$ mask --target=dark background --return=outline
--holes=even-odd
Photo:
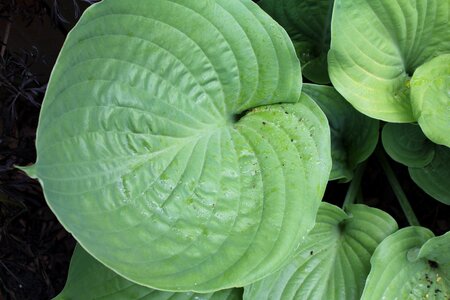
[[[0,300],[19,299],[50,299],[60,292],[65,282],[69,263],[76,241],[65,231],[46,204],[39,184],[14,167],[32,164],[36,156],[34,142],[40,107],[51,70],[68,32],[74,25],[82,12],[94,1],[82,0],[0,0],[0,181]],[[428,227],[437,235],[442,234],[450,229],[450,208],[429,197],[412,182],[406,168],[390,161],[403,188],[422,226]],[[370,157],[362,182],[362,188],[365,204],[383,209],[394,217],[402,228],[408,225],[395,197],[376,159]],[[330,182],[324,200],[341,206],[349,185]]]

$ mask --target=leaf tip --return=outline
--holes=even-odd
[[[37,179],[37,171],[36,164],[28,166],[20,166],[14,165],[14,167],[18,169],[27,174],[30,178]]]

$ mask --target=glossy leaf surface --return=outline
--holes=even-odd
[[[432,232],[425,228],[421,227],[408,227],[398,231],[387,238],[381,243],[375,251],[371,260],[372,268],[368,277],[361,300],[384,299],[433,299],[446,300],[450,294],[450,253],[448,248],[450,244],[450,234],[448,233],[439,237],[434,237]]]
[[[336,0],[333,13],[331,46],[328,57],[330,78],[335,88],[358,110],[371,117],[391,122],[411,122],[416,120],[412,108],[410,96],[410,79],[417,68],[428,61],[441,54],[450,52],[450,29],[448,25],[450,0]]]
[[[353,176],[353,172],[359,163],[363,162],[373,153],[378,141],[379,122],[364,115],[355,110],[335,89],[331,87],[309,84],[304,84],[302,92],[311,97],[320,107],[324,112],[327,117],[330,127],[331,132],[332,156],[332,170],[330,176],[330,180],[340,179],[345,182],[351,180]]]
[[[127,280],[106,267],[96,260],[84,250],[81,246],[77,245],[71,260],[67,282],[63,290],[54,300],[89,300],[93,299],[124,300],[204,300],[237,300],[242,299],[242,289],[229,289],[207,294],[198,294],[190,292],[181,293],[167,292],[160,291],[141,286]]]
[[[411,80],[411,95],[413,112],[419,124],[427,137],[435,143],[450,147],[450,54],[444,54],[435,58],[418,68],[415,72]]]
[[[292,262],[282,270],[268,277],[245,288],[244,299],[249,300],[289,299],[308,300],[323,299],[332,300],[339,299],[346,300],[359,299],[363,289],[365,280],[370,270],[370,258],[377,245],[386,237],[398,229],[394,219],[383,211],[363,205],[350,205],[347,213],[335,206],[327,203],[322,203],[318,213],[316,225],[300,248]]]
[[[211,0],[193,1],[171,0],[101,1],[87,10],[67,39],[52,74],[40,117],[37,140],[38,162],[28,172],[40,179],[48,203],[67,230],[71,232],[82,246],[97,259],[126,278],[142,285],[163,290],[208,292],[251,283],[276,270],[290,258],[301,240],[314,225],[314,220],[331,168],[329,131],[326,118],[317,105],[307,97],[300,98],[301,70],[294,48],[286,32],[254,3],[248,0]]]
[[[330,27],[333,5],[334,0],[262,0],[258,4],[279,23],[285,28],[293,41],[299,58],[302,64],[302,72],[305,77],[315,83],[330,83],[328,73],[327,54],[330,47]]]

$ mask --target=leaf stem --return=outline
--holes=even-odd
[[[363,203],[364,201],[363,192],[362,194],[362,189],[360,189],[362,188],[358,189],[358,194],[357,192],[356,198],[354,203],[358,204],[359,203]]]
[[[2,42],[2,44],[0,52],[0,57],[3,58],[5,54],[7,46],[10,33],[11,29],[12,19],[9,17],[8,16],[6,26]]]
[[[392,169],[387,160],[385,155],[379,147],[376,152],[377,157],[384,171],[393,191],[396,196],[403,211],[408,221],[411,226],[418,226],[420,225],[418,220],[405,194]]]
[[[357,168],[354,175],[347,192],[343,205],[343,209],[346,210],[348,206],[354,203],[360,189],[360,185],[363,173],[364,173],[366,162],[365,162],[358,166]]]

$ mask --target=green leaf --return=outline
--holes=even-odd
[[[409,173],[414,182],[433,198],[445,204],[450,205],[450,191],[448,188],[448,178],[450,178],[450,149],[444,146],[434,144],[426,138],[419,126],[412,124],[387,124],[383,127],[382,138],[382,142],[386,151],[392,159],[409,167]]]
[[[19,166],[15,165],[14,167],[20,170],[25,173],[26,173],[27,176],[31,178],[36,179],[36,167],[35,165],[25,166]]]
[[[424,258],[432,261],[438,264],[443,266],[447,265],[447,269],[442,268],[447,272],[447,279],[450,274],[448,274],[449,269],[450,265],[450,232],[448,232],[441,236],[435,237],[427,241],[422,247],[418,255],[418,258]]]
[[[250,300],[279,299],[325,299],[329,300],[338,299],[346,300],[359,299],[363,289],[365,279],[370,269],[370,258],[377,245],[386,237],[398,229],[394,219],[383,211],[363,205],[350,205],[347,213],[335,206],[327,203],[322,203],[318,213],[316,225],[298,250],[297,254],[290,264],[280,271],[267,277],[260,281],[245,288],[244,299]]]
[[[415,72],[411,80],[411,96],[413,112],[416,119],[427,137],[435,143],[450,147],[450,54],[445,54],[437,57],[419,67]]]
[[[36,171],[48,203],[66,229],[71,232],[83,247],[99,261],[127,279],[145,286],[162,290],[207,292],[249,284],[280,268],[293,254],[301,240],[314,225],[314,220],[331,168],[329,130],[325,116],[314,102],[306,97],[300,99],[301,79],[300,65],[287,33],[255,4],[249,0],[211,0],[193,1],[171,0],[101,1],[87,10],[66,41],[53,71],[42,109],[38,131]]]
[[[345,182],[350,181],[353,177],[353,173],[358,164],[364,161],[373,153],[378,141],[379,122],[364,115],[355,110],[335,89],[331,87],[309,84],[304,84],[302,92],[308,95],[317,103],[327,116],[331,131],[332,170],[330,176],[330,180],[340,179]]]
[[[375,251],[371,260],[372,268],[366,282],[363,294],[361,300],[384,299],[437,299],[447,300],[450,293],[450,253],[448,247],[450,244],[450,234],[448,233],[440,237],[434,237],[433,233],[427,229],[422,227],[408,227],[398,231],[387,238],[379,245]]]
[[[450,149],[444,146],[440,146],[436,145],[434,158],[429,164],[422,168],[416,168],[410,167],[409,172],[411,177],[417,185],[421,187],[424,191],[437,200],[445,204],[450,205],[450,191],[449,187],[450,169]]]
[[[313,82],[326,84],[330,82],[328,71],[327,54],[330,47],[330,27],[333,5],[333,0],[262,0],[258,4],[279,23],[285,28],[293,41],[299,58],[302,64],[302,71],[304,76]]]
[[[85,300],[98,299],[118,300],[122,299],[133,300],[189,300],[193,299],[200,300],[235,300],[242,299],[242,289],[229,289],[207,294],[198,294],[190,292],[178,293],[160,291],[141,286],[127,280],[106,267],[96,260],[84,250],[81,246],[77,245],[71,260],[67,282],[63,290],[54,300],[72,300],[81,299]]]
[[[331,46],[328,56],[330,78],[335,88],[358,110],[371,117],[391,122],[411,122],[416,120],[413,114],[410,96],[410,77],[418,67],[437,56],[441,54],[450,52],[450,29],[448,25],[449,13],[449,0],[336,0],[333,12]]]
[[[435,144],[426,138],[419,126],[412,124],[398,124],[390,123],[383,126],[382,139],[383,147],[392,159],[409,167],[422,168],[429,164],[433,159],[435,155]]]

